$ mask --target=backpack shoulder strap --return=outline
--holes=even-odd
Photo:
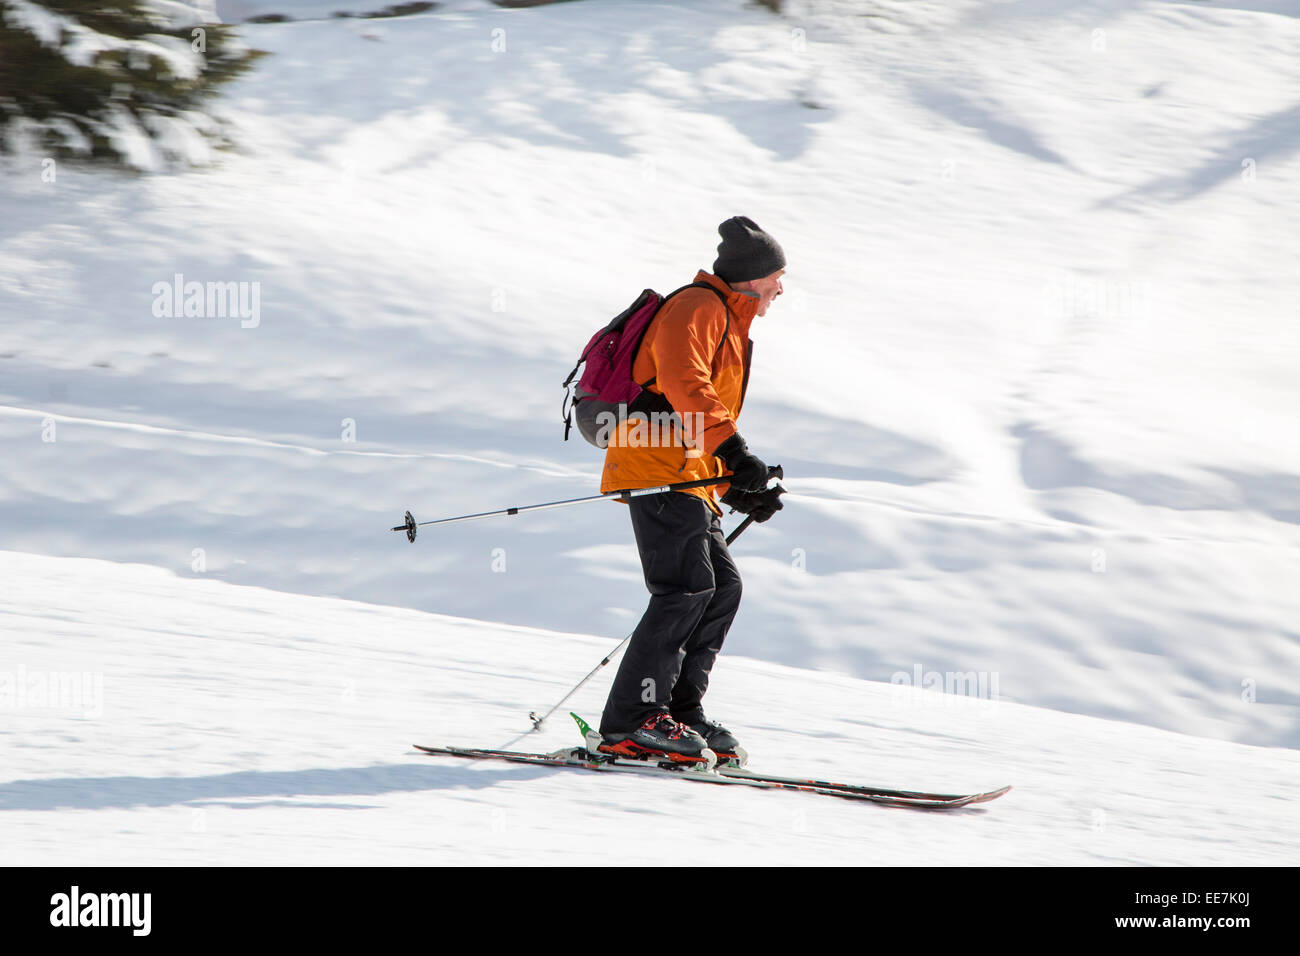
[[[690,287],[704,288],[713,292],[719,299],[724,307],[726,318],[723,335],[718,347],[714,354],[715,361],[728,336],[731,318],[731,311],[725,295],[712,284],[702,282],[692,283]]]
[[[660,304],[660,310],[668,300],[679,293],[691,288],[702,288],[713,292],[723,304],[726,316],[723,335],[716,349],[711,362],[715,361],[727,339],[731,318],[731,311],[725,295],[712,284],[703,282],[695,282],[679,288],[675,290],[664,298]],[[643,390],[656,382],[657,374],[644,383],[640,383]]]

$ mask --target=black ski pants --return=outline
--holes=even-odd
[[[690,725],[703,719],[702,700],[708,686],[709,674],[739,606],[742,590],[741,580],[722,533],[719,518],[700,497],[677,491],[631,498],[629,508],[650,601],[631,638],[612,685],[599,728],[602,734],[631,732],[654,713],[664,711]]]

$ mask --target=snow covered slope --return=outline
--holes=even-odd
[[[727,656],[716,670],[716,706],[755,751],[753,766],[906,787],[967,788],[1013,783],[1016,789],[993,804],[942,814],[880,807],[820,796],[429,758],[410,750],[413,741],[551,749],[577,742],[567,718],[526,737],[528,711],[556,699],[610,648],[606,640],[208,581],[188,581],[152,567],[0,552],[0,574],[11,586],[0,598],[0,613],[25,670],[0,673],[0,695],[14,693],[0,731],[0,865],[74,865],[706,863],[777,864],[1070,864],[1249,865],[1289,863],[1300,850],[1294,819],[1300,755],[1012,704],[957,698]],[[589,685],[573,702],[578,712],[596,713],[604,691]]]
[[[1293,251],[1300,243],[1300,140],[1296,5],[1119,2],[795,3],[784,16],[735,2],[606,2],[508,11],[470,2],[391,22],[330,20],[244,28],[268,57],[226,97],[247,147],[210,170],[135,177],[59,166],[51,183],[38,156],[5,165],[0,200],[0,546],[16,552],[150,564],[188,577],[391,605],[553,631],[599,634],[548,676],[557,689],[631,629],[646,599],[622,506],[602,504],[430,531],[413,546],[386,530],[410,507],[421,520],[594,492],[600,455],[559,435],[560,383],[586,336],[648,285],[671,289],[711,263],[720,219],[749,214],[784,243],[790,263],[785,295],[755,327],[755,367],[741,428],[758,454],[787,468],[788,508],[736,545],[748,591],[727,650],[749,659],[813,669],[809,694],[846,678],[976,684],[1011,701],[1231,741],[1299,747],[1300,401]],[[158,291],[183,281],[258,283],[255,317],[159,316]],[[413,706],[381,734],[385,747],[421,726],[453,732]],[[10,671],[39,654],[21,633],[0,645]],[[123,611],[123,627],[149,629],[153,605]],[[749,697],[719,683],[718,717]],[[377,735],[342,766],[381,760]],[[270,666],[259,679],[269,691],[297,679]],[[851,680],[845,701],[887,690]],[[834,720],[862,719],[847,702]]]

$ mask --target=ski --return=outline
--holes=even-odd
[[[415,749],[423,754],[481,760],[487,759],[554,767],[583,769],[596,772],[623,772],[724,785],[735,785],[766,789],[796,790],[893,806],[940,810],[953,809],[994,799],[1008,791],[1010,787],[983,793],[955,795],[890,790],[792,777],[767,776],[740,768],[724,767],[707,770],[662,762],[619,760],[578,746],[545,754],[539,753],[452,747],[433,747],[415,744]]]
[[[745,769],[748,754],[741,748],[738,754],[720,760],[709,768],[724,776],[737,779],[763,780],[773,784],[815,788],[818,792],[839,791],[884,797],[924,801],[955,806],[986,802],[997,798],[1010,790],[1010,786],[973,794],[949,794],[929,792],[909,791],[833,782],[807,778],[761,774]],[[598,752],[602,741],[600,735],[578,713],[570,712],[570,716],[575,722],[589,752]]]
[[[913,800],[925,800],[942,802],[963,801],[958,806],[987,802],[999,797],[1013,789],[1010,785],[988,791],[971,794],[953,794],[889,789],[856,784],[840,783],[807,778],[758,774],[741,767],[720,764],[715,770],[721,775],[737,779],[753,778],[784,783],[805,785],[830,790],[869,794]]]

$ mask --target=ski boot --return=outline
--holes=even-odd
[[[701,719],[688,725],[705,740],[707,747],[715,753],[719,765],[741,767],[747,763],[748,755],[732,733],[716,721]]]
[[[700,734],[661,711],[653,715],[631,732],[600,735],[591,730],[587,730],[588,750],[604,754],[619,758],[663,762],[708,770],[712,769],[718,759]]]

